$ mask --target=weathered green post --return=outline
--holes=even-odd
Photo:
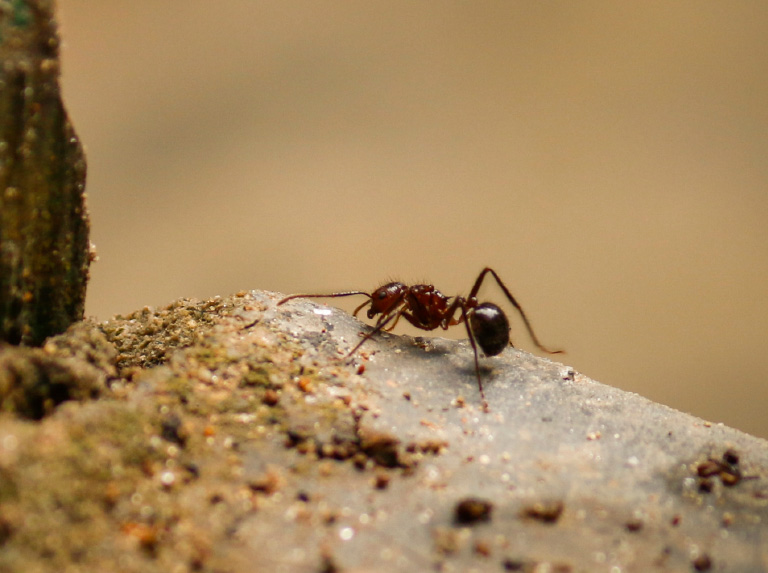
[[[62,332],[72,323],[82,318],[89,264],[89,225],[84,199],[86,164],[82,148],[61,102],[59,83],[59,44],[52,0],[11,0],[0,3],[0,340],[15,344],[38,345],[48,336]]]

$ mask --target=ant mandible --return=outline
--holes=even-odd
[[[368,340],[381,331],[391,331],[402,316],[416,328],[431,331],[439,328],[446,330],[452,326],[464,323],[473,352],[478,386],[484,410],[488,410],[479,368],[478,345],[486,356],[497,356],[511,343],[509,334],[510,328],[508,318],[500,307],[490,302],[478,303],[477,294],[486,275],[490,273],[521,317],[532,340],[539,349],[551,354],[560,354],[563,350],[550,350],[539,342],[524,311],[495,271],[487,266],[479,274],[467,298],[461,296],[447,297],[430,284],[407,285],[399,282],[390,282],[376,289],[372,294],[362,291],[352,291],[327,294],[297,294],[286,297],[278,302],[278,306],[296,298],[333,298],[360,295],[368,296],[367,300],[354,310],[353,316],[370,304],[367,314],[369,320],[380,314],[374,327],[346,356],[351,356]]]

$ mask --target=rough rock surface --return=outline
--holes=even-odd
[[[767,570],[768,444],[760,439],[693,417],[593,381],[567,366],[514,349],[481,361],[490,413],[481,409],[468,343],[377,334],[349,361],[343,357],[368,327],[342,312],[300,298],[277,308],[278,294],[254,291],[203,302],[181,300],[162,310],[147,309],[100,324],[80,324],[36,350],[2,347],[0,358],[0,571],[319,571],[760,571]]]

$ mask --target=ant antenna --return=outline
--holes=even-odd
[[[358,295],[366,295],[370,300],[371,296],[369,293],[361,291],[347,291],[345,292],[327,294],[296,294],[288,296],[280,300],[277,304],[278,307],[290,300],[297,298],[337,298]],[[355,313],[362,307],[371,302],[369,299],[355,311]]]

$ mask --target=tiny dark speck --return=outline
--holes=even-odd
[[[692,565],[696,571],[709,571],[712,567],[712,563],[710,558],[707,554],[703,554],[693,560]]]
[[[470,525],[486,521],[490,521],[493,505],[491,502],[477,498],[467,498],[457,503],[455,510],[455,521],[460,524],[466,525]]]

